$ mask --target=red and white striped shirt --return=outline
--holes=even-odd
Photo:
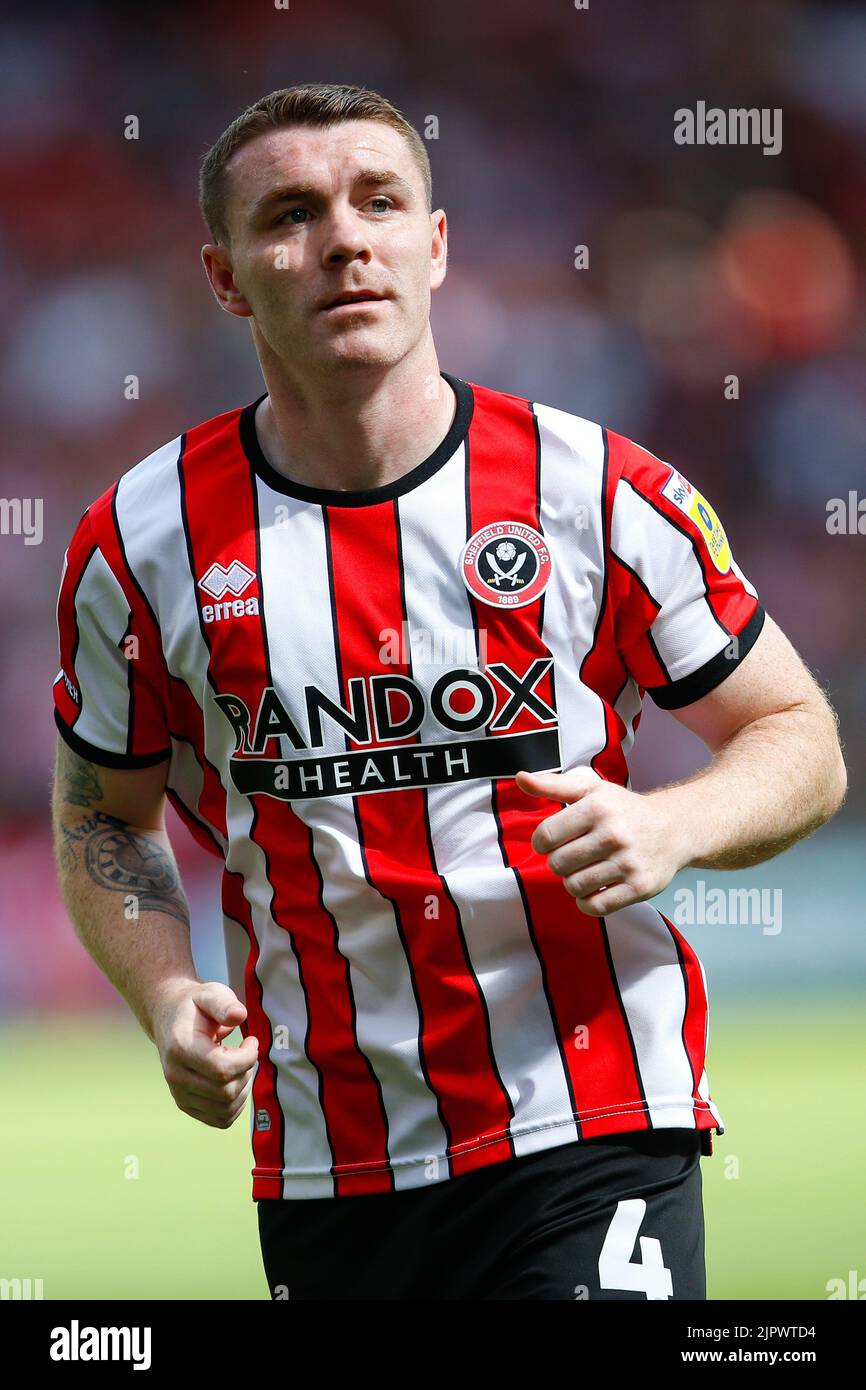
[[[623,786],[645,690],[665,709],[692,703],[725,679],[754,643],[765,617],[756,593],[731,557],[724,531],[709,504],[678,472],[626,438],[575,415],[443,374],[458,396],[455,420],[435,453],[397,480],[369,491],[327,491],[292,482],[268,465],[255,435],[255,402],[207,421],[143,459],[86,510],[70,544],[57,608],[62,668],[54,687],[58,728],[76,752],[101,765],[135,768],[169,758],[168,796],[197,839],[224,858],[223,907],[229,978],[260,1044],[251,1115],[254,1199],[344,1196],[412,1188],[580,1138],[659,1127],[723,1128],[705,1073],[707,998],[703,965],[677,928],[648,902],[599,919],[582,914],[529,840],[536,825],[560,806],[519,792],[514,772],[587,766]]]

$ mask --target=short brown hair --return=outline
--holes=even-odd
[[[269,130],[300,125],[329,127],[345,121],[369,119],[382,121],[397,130],[407,141],[423,179],[428,211],[432,211],[432,175],[425,143],[417,131],[388,100],[372,90],[353,85],[305,84],[277,90],[260,99],[236,117],[204,156],[199,175],[199,203],[203,217],[215,241],[228,241],[225,213],[227,194],[226,165],[234,153],[248,141]]]

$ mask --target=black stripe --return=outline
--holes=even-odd
[[[171,747],[152,754],[140,755],[118,754],[108,752],[89,743],[76,734],[71,727],[66,725],[55,706],[54,717],[58,730],[68,745],[81,757],[95,764],[111,768],[130,769],[149,767],[163,761],[171,756]]]
[[[739,634],[730,634],[729,642],[713,657],[696,671],[669,684],[648,689],[648,693],[660,708],[670,710],[680,708],[693,703],[712,691],[732,673],[751,649],[763,628],[766,612],[759,601],[754,613]],[[738,653],[736,657],[726,655],[730,641],[734,636],[738,641]]]

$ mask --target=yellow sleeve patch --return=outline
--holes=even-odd
[[[731,552],[724,529],[718,516],[706,498],[692,486],[686,478],[672,467],[671,473],[661,490],[662,494],[694,522],[703,536],[712,563],[721,574],[730,571],[732,560]]]

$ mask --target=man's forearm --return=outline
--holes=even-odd
[[[155,1010],[175,985],[197,979],[190,943],[188,906],[168,837],[164,830],[141,830],[104,813],[55,802],[55,848],[62,892],[79,938],[108,979],[123,996],[152,1041]]]
[[[648,793],[663,806],[680,849],[683,868],[736,869],[758,864],[777,855],[825,823],[840,806],[845,796],[846,776],[832,710],[805,704],[750,722],[717,751],[708,767],[686,780]]]

